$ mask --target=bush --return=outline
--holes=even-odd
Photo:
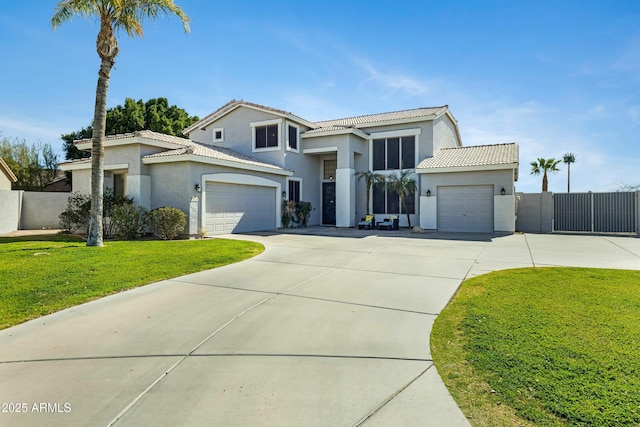
[[[115,235],[120,238],[130,240],[135,239],[144,233],[144,229],[148,221],[148,211],[142,206],[135,206],[129,203],[125,204],[113,206],[110,213],[111,223],[113,225]]]
[[[60,225],[64,232],[69,233],[78,230],[88,233],[90,214],[91,201],[89,195],[74,192],[69,196],[66,210],[59,215]]]
[[[154,234],[164,240],[171,240],[178,236],[184,229],[186,225],[186,214],[177,208],[169,207],[163,207],[152,210],[149,216],[149,222]]]
[[[68,199],[67,209],[59,215],[61,228],[68,233],[79,230],[87,235],[91,216],[91,199],[90,195],[73,192]],[[112,209],[116,206],[121,206],[126,204],[131,205],[133,202],[133,198],[125,196],[117,196],[111,188],[106,188],[103,194],[103,234],[106,239],[114,235],[115,227],[110,217]]]
[[[310,202],[301,201],[297,202],[293,201],[284,201],[282,208],[282,222],[283,228],[291,228],[289,227],[301,228],[306,227],[310,214],[313,209]]]

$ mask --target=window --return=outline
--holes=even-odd
[[[288,124],[288,140],[287,145],[290,150],[294,151],[298,151],[298,134],[299,130],[298,127],[291,124]]]
[[[115,196],[120,197],[124,197],[126,193],[125,174],[121,173],[114,173],[113,176],[113,191]]]
[[[279,149],[281,147],[280,142],[281,122],[280,118],[275,120],[272,120],[250,123],[250,125],[253,129],[253,147],[254,151],[270,151]]]
[[[337,159],[327,159],[329,160],[324,160],[323,165],[323,179],[326,180],[331,180],[335,179],[337,164]]]
[[[215,128],[217,129],[213,129],[213,141],[214,143],[219,142],[223,142],[224,140],[224,129],[222,128]]]
[[[288,200],[298,202],[300,201],[301,193],[301,182],[298,180],[289,180],[288,183]]]
[[[405,137],[400,137],[376,139],[372,141],[373,170],[388,170],[411,169],[415,167],[415,136],[407,136]]]
[[[407,206],[407,212],[405,211],[400,201],[400,198],[398,194],[390,189],[385,185],[378,185],[373,187],[372,191],[373,201],[373,213],[378,214],[405,214],[408,212],[410,214],[415,214],[415,193],[410,194],[404,199]]]
[[[255,148],[278,147],[278,125],[269,125],[267,126],[261,126],[255,128]]]

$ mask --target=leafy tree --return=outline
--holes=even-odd
[[[58,169],[57,165],[58,159],[49,143],[44,144],[40,143],[30,145],[24,140],[20,140],[16,139],[12,141],[5,137],[0,140],[0,155],[19,180],[11,185],[14,190],[42,191],[44,187],[53,181],[56,177]]]
[[[631,192],[640,190],[640,185],[636,185],[628,184],[623,182],[615,185],[619,188],[615,191],[618,192]]]
[[[570,165],[576,161],[574,153],[567,153],[563,155],[563,162],[567,164],[568,170],[567,193],[568,192],[569,194],[570,190]]]
[[[399,195],[403,209],[406,214],[408,222],[408,226],[411,227],[409,210],[408,210],[406,202],[407,197],[413,197],[413,196],[417,190],[417,186],[416,181],[409,176],[413,173],[413,170],[404,170],[396,174],[389,175],[388,184],[389,188],[394,191]]]
[[[103,233],[102,216],[104,172],[104,143],[106,128],[106,114],[107,94],[111,70],[115,64],[115,59],[119,51],[116,35],[118,31],[123,30],[130,36],[143,36],[142,22],[146,18],[154,20],[161,14],[170,14],[177,15],[183,23],[185,32],[189,32],[189,18],[179,6],[175,5],[173,0],[63,0],[58,3],[51,21],[54,29],[65,22],[70,21],[74,15],[100,18],[100,27],[96,45],[101,64],[98,73],[92,135],[92,149],[91,218],[87,246],[103,246]]]
[[[563,160],[557,160],[553,158],[547,159],[542,158],[538,158],[536,162],[531,162],[531,174],[536,175],[543,174],[542,187],[543,192],[548,192],[548,173],[552,173],[560,170],[556,166]]]
[[[385,178],[384,176],[372,171],[361,171],[356,173],[355,175],[358,181],[364,179],[366,188],[366,214],[369,215],[370,197],[370,192],[373,185],[381,184],[385,182]]]
[[[167,98],[153,98],[145,102],[141,99],[137,101],[131,98],[126,98],[124,104],[108,109],[106,115],[106,135],[129,133],[141,130],[150,130],[176,136],[182,136],[182,130],[199,120],[199,116],[190,116],[187,111],[175,105],[169,105]],[[73,141],[92,137],[92,125],[78,131],[61,135],[61,138],[64,142],[65,157],[69,160],[89,157],[89,153],[78,150]]]

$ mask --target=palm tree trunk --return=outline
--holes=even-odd
[[[401,203],[406,214],[408,222],[408,227],[411,228],[410,215],[408,212],[408,210],[405,202],[405,198],[403,196],[401,199]]]
[[[368,215],[370,214],[369,209],[370,196],[371,184],[367,184],[366,193],[366,215]]]
[[[568,174],[567,191],[569,194],[570,190],[570,162],[567,163],[568,170]]]
[[[106,127],[106,111],[107,95],[110,76],[110,72],[114,64],[113,58],[102,57],[97,86],[93,125],[92,144],[91,214],[87,246],[103,246],[103,196],[104,174],[104,142]]]
[[[543,176],[542,186],[542,190],[543,192],[547,192],[548,190],[548,182],[547,173],[545,172]]]

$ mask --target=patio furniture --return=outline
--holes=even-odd
[[[361,218],[361,220],[358,224],[358,228],[361,229],[366,229],[368,230],[375,226],[375,216],[373,215],[367,215],[363,218]]]
[[[399,218],[396,216],[392,216],[388,218],[385,218],[382,222],[378,222],[377,225],[377,229],[380,230],[399,230]]]

